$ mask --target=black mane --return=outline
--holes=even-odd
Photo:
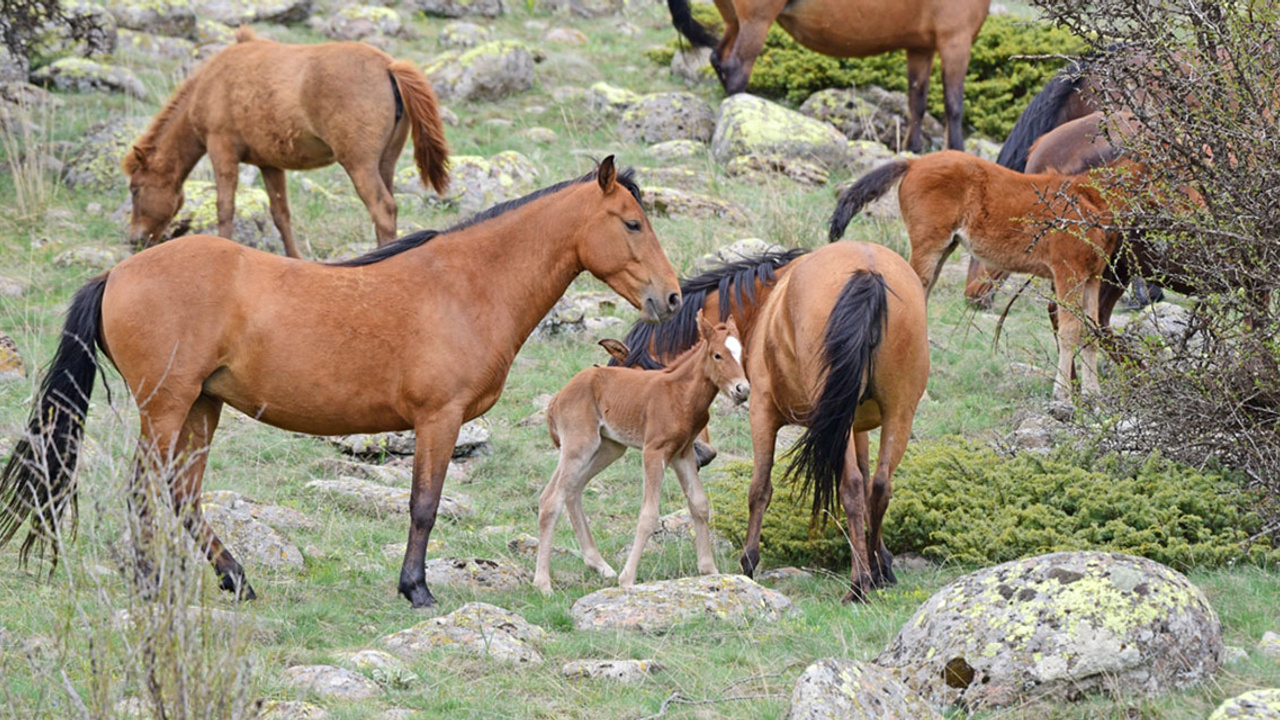
[[[767,286],[775,282],[775,271],[807,253],[806,248],[767,251],[761,255],[719,265],[706,272],[681,281],[682,305],[673,318],[660,324],[637,322],[628,333],[624,341],[630,351],[623,364],[611,359],[610,365],[623,365],[657,370],[665,365],[655,357],[673,357],[685,351],[698,341],[697,317],[703,308],[707,294],[712,290],[719,291],[719,320],[726,321],[735,305],[739,307],[756,302],[756,281]]]
[[[444,230],[423,230],[409,234],[361,256],[346,260],[326,264],[337,267],[354,267],[370,265],[418,247],[438,236],[460,231],[491,219],[570,186],[596,180],[597,169],[582,176],[539,189],[522,197],[497,204],[470,217]],[[638,202],[642,204],[640,189],[634,178],[634,168],[627,168],[617,173],[616,182],[624,187]]]

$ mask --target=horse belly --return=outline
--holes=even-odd
[[[818,53],[835,57],[864,57],[906,48],[933,48],[938,43],[932,23],[919,2],[904,1],[887,7],[884,3],[853,0],[792,0],[776,20],[798,43]]]
[[[375,393],[347,393],[342,397],[332,397],[316,382],[302,388],[291,382],[281,383],[264,382],[244,383],[233,371],[223,368],[211,375],[204,384],[205,393],[217,397],[247,415],[267,424],[286,430],[316,435],[329,435],[393,431],[407,429],[413,426],[387,403],[377,402]]]

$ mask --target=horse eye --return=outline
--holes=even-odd
[[[641,228],[641,222],[634,220],[624,220],[624,225],[629,231],[634,232],[639,232]]]
[[[718,353],[714,353],[714,359],[718,361],[722,359],[722,355]]]

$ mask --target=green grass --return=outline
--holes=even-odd
[[[555,595],[545,599],[532,590],[481,593],[436,587],[444,613],[475,599],[506,607],[550,631],[541,667],[513,667],[456,654],[432,653],[412,665],[421,680],[372,704],[325,703],[335,718],[375,718],[384,707],[414,708],[423,717],[638,717],[651,715],[672,692],[706,704],[673,704],[667,718],[783,717],[793,681],[809,662],[832,654],[866,660],[878,653],[922,601],[965,567],[902,574],[902,583],[863,606],[841,606],[845,580],[838,574],[779,585],[801,611],[791,620],[742,628],[696,623],[657,636],[574,632],[567,612],[573,600],[603,585],[576,557],[554,558]],[[317,521],[315,530],[287,533],[299,547],[312,549],[300,574],[247,568],[261,598],[246,611],[275,625],[269,641],[213,635],[192,655],[209,659],[233,650],[252,657],[251,696],[287,699],[280,672],[291,664],[332,662],[337,652],[375,646],[378,638],[431,616],[411,609],[394,593],[401,558],[384,554],[385,545],[404,543],[407,521],[355,514],[305,489],[320,460],[338,455],[325,441],[268,428],[228,412],[214,442],[205,488],[236,490],[256,500],[295,507]],[[21,571],[12,545],[0,553],[0,624],[16,641],[0,650],[0,717],[70,717],[60,674],[33,677],[31,667],[64,671],[71,686],[100,700],[105,715],[120,697],[140,694],[127,635],[112,631],[103,619],[130,603],[113,561],[124,518],[123,483],[137,418],[119,377],[107,372],[113,405],[99,387],[89,416],[88,437],[95,447],[82,469],[82,532],[52,580],[41,579],[39,566]],[[664,8],[645,4],[624,20],[638,31],[632,38],[618,32],[618,19],[559,19],[516,4],[510,15],[493,22],[497,37],[523,39],[546,52],[534,90],[497,102],[453,105],[462,123],[446,130],[454,153],[485,155],[513,148],[527,155],[542,172],[543,185],[580,175],[598,158],[614,152],[622,164],[662,166],[640,146],[619,141],[612,120],[591,114],[580,101],[555,102],[552,90],[603,80],[641,92],[686,89],[642,58],[642,49],[672,39]],[[1014,412],[1043,405],[1056,352],[1040,302],[1023,300],[1013,307],[998,348],[992,346],[996,317],[966,310],[959,298],[964,268],[957,257],[948,268],[929,308],[933,372],[913,430],[916,439],[958,434],[985,440],[1007,433]],[[513,534],[536,531],[536,501],[557,460],[544,425],[520,426],[538,395],[556,391],[575,371],[605,358],[592,336],[527,343],[514,365],[503,397],[487,416],[495,424],[491,451],[471,463],[466,481],[445,489],[470,495],[477,511],[470,521],[437,524],[432,555],[507,557],[532,570],[531,558],[509,556],[506,534],[483,537],[482,526],[513,525]],[[32,286],[21,299],[0,299],[0,329],[15,337],[32,369],[51,358],[67,300],[94,271],[53,267],[51,259],[70,246],[123,243],[123,229],[107,217],[125,196],[54,189],[36,214],[16,216],[14,178],[5,172],[0,186],[0,274],[24,278]],[[759,187],[729,178],[711,160],[702,157],[683,164],[705,173],[705,191],[751,208],[750,225],[655,216],[653,226],[678,270],[687,272],[700,255],[740,237],[757,236],[789,246],[823,243],[826,219],[834,203],[830,188],[807,189],[782,180]],[[1280,681],[1279,666],[1255,654],[1204,687],[1161,700],[1021,708],[983,716],[1005,718],[1203,718],[1224,696]],[[1231,643],[1252,649],[1264,630],[1280,628],[1280,579],[1258,570],[1192,573],[1214,602]],[[372,246],[372,226],[364,210],[309,200],[298,185],[303,176],[344,197],[355,197],[345,173],[334,167],[290,175],[295,228],[306,254],[317,257],[354,242]],[[633,451],[596,479],[586,493],[586,507],[603,554],[619,568],[639,507],[640,457]],[[174,68],[137,63],[134,67],[154,94],[148,103],[100,95],[68,95],[48,126],[48,141],[73,141],[99,120],[130,114],[151,115],[176,84]],[[567,680],[558,673],[562,662],[582,658],[656,658],[666,669],[634,687]],[[750,458],[746,411],[718,402],[711,431],[723,457]],[[692,543],[675,541],[644,557],[641,581],[695,573]],[[34,381],[0,383],[0,437],[15,437],[25,422]],[[418,17],[411,22],[421,39],[396,42],[390,52],[420,62],[436,52],[441,20]],[[592,41],[580,50],[544,45],[531,19],[579,27]],[[403,202],[400,227],[440,227],[460,219],[450,210]],[[898,223],[856,222],[847,236],[906,249]],[[212,572],[196,561],[193,572],[209,586],[192,593],[198,603],[230,609],[230,599],[212,588]],[[514,134],[533,125],[559,133],[558,142],[541,147]],[[277,39],[314,42],[322,38],[302,28],[269,30]],[[664,513],[684,505],[676,482],[664,484]],[[715,558],[722,571],[737,569],[737,549],[720,547]],[[576,547],[567,522],[560,523],[555,544]],[[723,95],[716,86],[693,89],[714,105]],[[602,290],[605,285],[584,276],[571,290]],[[19,646],[41,638],[45,650],[28,656]],[[1039,375],[1010,372],[1013,362],[1035,365]],[[637,314],[625,306],[616,312],[629,323]],[[731,700],[734,695],[763,695],[765,699]]]

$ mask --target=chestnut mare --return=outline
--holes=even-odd
[[[908,100],[910,115],[907,149],[918,153],[923,149],[922,120],[926,107],[928,85],[935,53],[941,57],[948,148],[963,149],[962,117],[964,79],[970,59],[971,46],[987,16],[991,0],[808,0],[799,3],[782,0],[714,0],[725,23],[725,35],[719,39],[693,18],[688,0],[667,0],[676,30],[696,46],[713,48],[711,62],[727,94],[732,95],[745,91],[756,59],[763,49],[768,29],[774,20],[800,44],[821,54],[837,57],[865,57],[905,48],[909,83]]]
[[[1100,287],[1104,271],[1119,245],[1119,234],[1101,228],[1111,221],[1110,207],[1088,175],[1065,176],[1056,174],[1026,175],[964,153],[945,151],[914,159],[896,160],[874,169],[841,194],[831,221],[830,239],[839,239],[853,216],[901,180],[898,198],[911,246],[910,262],[927,294],[932,289],[946,259],[960,243],[991,267],[1052,279],[1058,304],[1084,313],[1092,322],[1098,323]],[[1081,344],[1082,322],[1073,311],[1060,315],[1057,333],[1059,358],[1053,398],[1069,400],[1074,354]],[[1090,341],[1083,347],[1082,387],[1087,392],[1097,392],[1096,345]],[[1049,230],[1037,239],[1038,228],[1063,216],[1080,222],[1080,228]]]
[[[596,549],[582,506],[582,491],[591,479],[623,455],[627,447],[642,449],[644,474],[642,502],[634,543],[618,582],[622,587],[634,584],[643,548],[655,529],[658,520],[661,484],[665,468],[671,466],[686,496],[694,528],[698,570],[703,574],[716,573],[708,526],[709,504],[698,473],[698,464],[693,448],[695,436],[708,422],[710,405],[719,391],[740,404],[748,398],[750,388],[741,365],[742,346],[733,320],[716,325],[699,315],[700,341],[661,372],[619,367],[593,367],[576,374],[552,400],[546,413],[551,437],[560,450],[559,463],[539,501],[539,540],[534,584],[544,595],[551,592],[550,562],[554,529],[561,511],[566,507],[586,564],[607,579],[617,575]]]
[[[75,492],[74,467],[98,362],[95,343],[119,370],[141,410],[139,456],[153,473],[179,467],[168,480],[174,506],[218,572],[223,588],[254,598],[242,569],[202,518],[199,497],[207,450],[225,402],[262,422],[296,432],[324,435],[415,429],[416,435],[409,536],[398,589],[417,608],[435,603],[424,577],[424,559],[451,453],[461,424],[486,412],[499,398],[509,369],[524,340],[574,279],[586,269],[656,321],[672,315],[681,305],[677,279],[640,205],[638,189],[627,173],[618,176],[611,156],[593,172],[496,207],[445,232],[420,231],[351,261],[326,265],[283,258],[208,236],[195,236],[140,252],[81,288],[73,301],[58,351],[42,385],[28,431],[0,476],[0,545],[30,516],[33,527],[21,554],[58,531]]]
[[[929,363],[925,293],[909,265],[892,250],[872,243],[840,242],[806,254],[802,250],[772,253],[723,266],[682,284],[687,302],[673,320],[654,326],[635,325],[625,340],[632,352],[627,364],[650,366],[694,343],[696,315],[733,319],[744,334],[744,367],[753,392],[749,410],[754,460],[749,497],[749,519],[740,565],[749,577],[759,566],[763,515],[771,500],[776,436],[783,424],[805,425],[787,475],[813,487],[813,522],[840,503],[843,507],[852,546],[851,585],[844,601],[863,601],[871,589],[895,582],[890,556],[882,541],[882,524],[892,491],[892,477],[909,441],[915,410],[927,384]],[[868,432],[882,426],[876,471],[870,472]]]
[[[259,166],[269,198],[272,217],[289,257],[300,257],[292,232],[284,171],[319,168],[337,161],[344,167],[373,219],[379,247],[396,237],[396,205],[392,190],[396,162],[412,128],[416,163],[424,183],[443,193],[448,186],[447,146],[434,92],[422,72],[407,61],[398,61],[369,45],[351,42],[292,46],[259,39],[245,26],[236,31],[237,43],[215,55],[181,85],[124,159],[133,205],[129,239],[137,246],[159,243],[183,203],[182,185],[197,162],[208,153],[216,179],[218,234],[231,239],[239,162]]]

